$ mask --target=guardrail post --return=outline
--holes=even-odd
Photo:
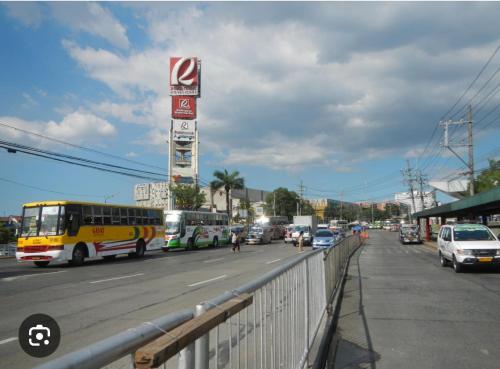
[[[209,369],[209,332],[203,336],[195,341],[195,361],[194,359],[195,364],[194,369]],[[196,304],[195,316],[199,316],[203,314],[207,309],[205,304]],[[214,349],[218,350],[218,346]],[[218,343],[215,344],[218,345]]]
[[[305,361],[304,363],[307,368],[308,366],[309,351],[310,345],[310,340],[309,325],[310,321],[309,317],[310,313],[309,308],[310,299],[309,282],[309,259],[305,259],[304,277],[305,281],[305,320],[306,352]]]
[[[195,369],[195,344],[191,343],[184,349],[179,352],[178,369]]]

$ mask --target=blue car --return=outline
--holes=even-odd
[[[326,248],[333,247],[336,241],[336,237],[332,231],[328,230],[323,230],[323,229],[317,231],[314,236],[312,245],[313,249]]]

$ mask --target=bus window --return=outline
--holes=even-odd
[[[111,224],[118,225],[120,224],[120,208],[113,208],[111,209],[112,213],[111,220]]]
[[[106,225],[110,225],[111,223],[111,207],[106,206],[104,207],[103,208],[103,224]]]
[[[129,208],[128,211],[128,224],[131,225],[136,225],[136,216],[135,209],[133,208]]]
[[[92,206],[93,224],[96,225],[101,225],[103,224],[103,220],[102,211],[103,210],[101,206]]]
[[[77,236],[78,232],[81,225],[82,218],[81,217],[81,205],[71,205],[71,204],[66,206],[66,225],[65,227],[67,231],[68,236]]]
[[[142,209],[135,209],[136,213],[136,224],[141,225],[145,224],[144,223],[143,220]]]
[[[128,225],[128,215],[127,208],[120,208],[120,224],[123,225]]]
[[[83,214],[84,224],[87,225],[91,225],[93,224],[92,209],[90,206],[83,206]]]

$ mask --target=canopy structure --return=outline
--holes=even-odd
[[[500,186],[494,188],[491,190],[460,200],[440,206],[414,213],[413,216],[419,220],[424,218],[426,221],[426,238],[430,240],[430,228],[429,217],[440,217],[443,225],[446,222],[446,218],[464,218],[473,219],[483,215],[485,220],[485,216],[496,214],[500,214]]]

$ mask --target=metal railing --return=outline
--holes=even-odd
[[[42,365],[37,369],[60,368],[98,368],[111,364],[109,368],[130,367],[130,359],[122,359],[119,363],[115,362],[129,354],[133,355],[136,350],[154,339],[195,316],[199,316],[211,309],[217,309],[220,305],[241,294],[246,293],[253,295],[253,303],[180,351],[179,355],[162,364],[162,368],[183,369],[288,369],[303,368],[310,360],[310,350],[326,315],[328,305],[341,280],[342,274],[349,257],[362,243],[358,235],[344,238],[332,248],[324,251],[319,250],[305,253],[251,282],[200,304],[192,311],[185,311],[169,315],[154,322],[146,323],[137,328],[132,329]]]
[[[6,244],[0,244],[0,256],[9,256],[11,257],[15,256],[16,250],[16,243],[10,243]]]

